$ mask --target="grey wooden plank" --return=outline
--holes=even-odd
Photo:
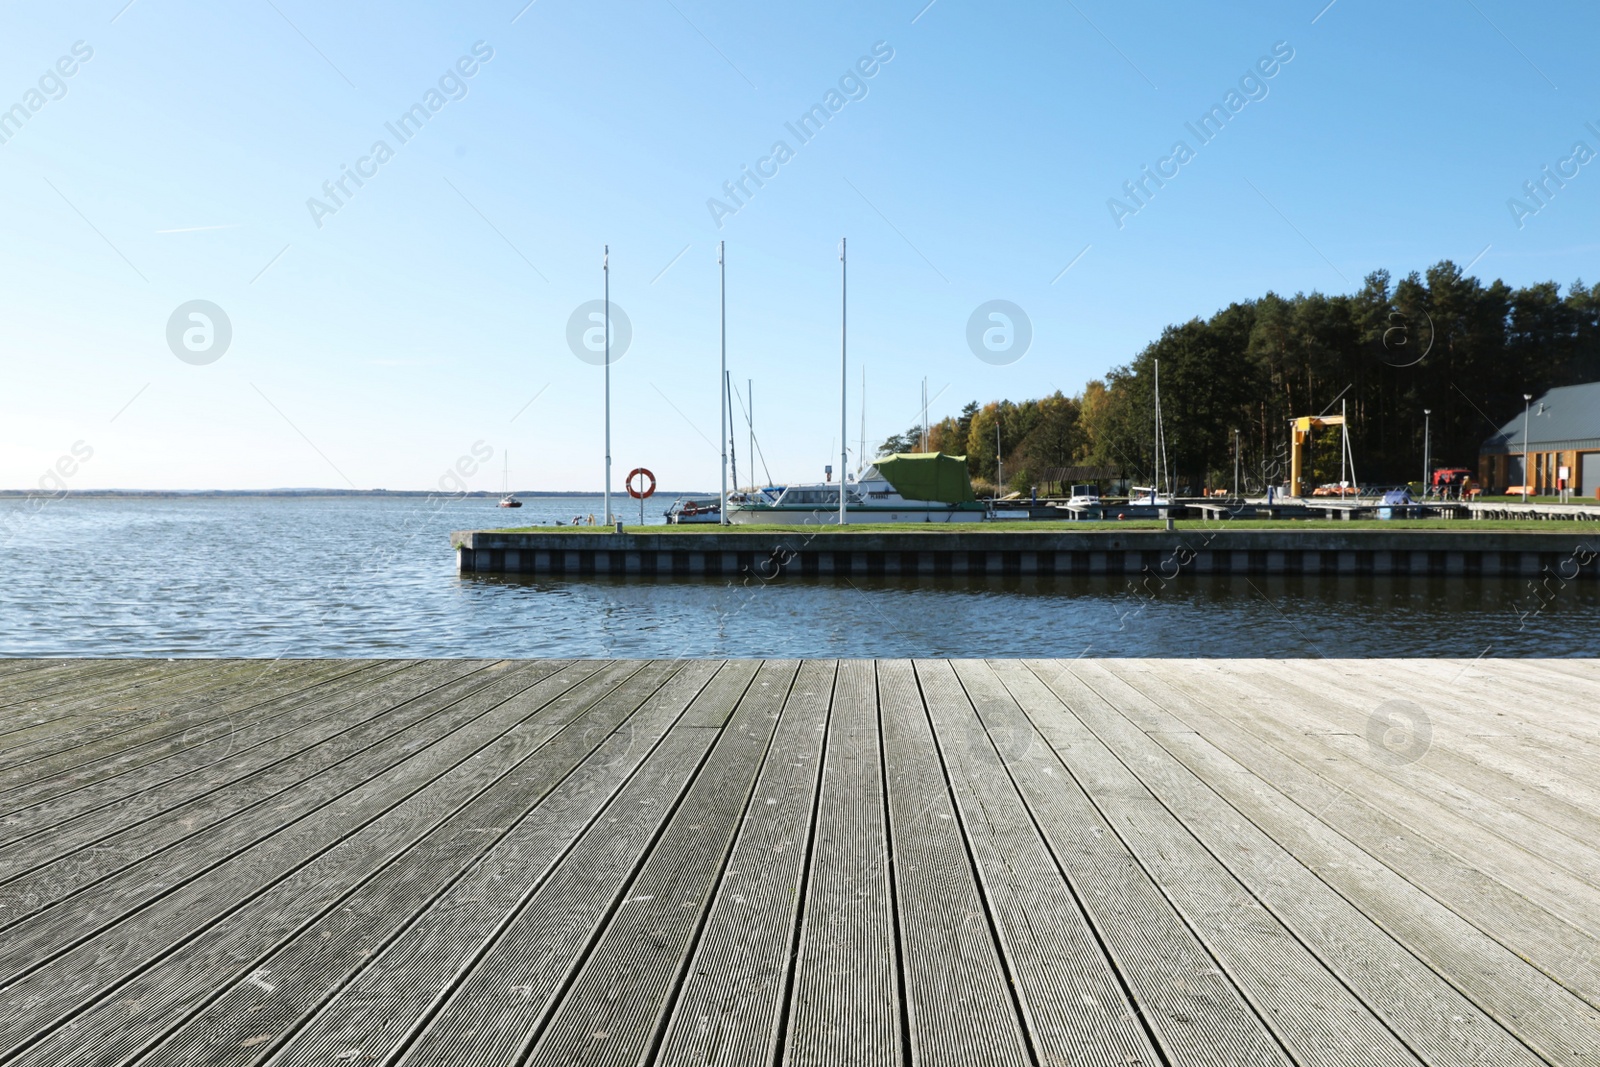
[[[114,684],[116,679],[130,680],[140,675],[153,676],[173,670],[173,665],[167,661],[135,658],[80,658],[51,661],[24,661],[31,664],[27,669],[13,671],[0,680],[0,710],[13,709],[19,702],[24,704],[50,694],[62,694],[70,690],[88,691]],[[203,665],[197,661],[183,666],[195,667]]]
[[[80,685],[95,684],[94,679],[106,679],[122,673],[153,666],[148,660],[105,659],[50,660],[0,660],[0,665],[11,664],[0,677],[0,713],[18,702],[26,702],[62,682]]]
[[[208,720],[212,701],[251,693],[263,680],[263,668],[238,661],[218,661],[138,687],[133,700],[119,694],[98,694],[78,700],[80,710],[67,717],[12,735],[13,744],[0,758],[0,771],[19,770],[41,759],[61,753],[73,753],[82,761],[128,744],[130,735]],[[309,662],[292,667],[295,676],[309,672],[329,676],[352,669],[340,663]]]
[[[28,766],[38,776],[0,790],[0,825],[9,829],[9,818],[29,809],[28,822],[49,824],[194,771],[213,767],[230,757],[243,754],[322,719],[335,718],[371,693],[415,683],[429,668],[415,661],[394,661],[272,696],[255,705],[227,710],[221,718],[109,752],[99,758],[47,773],[48,759]]]
[[[175,785],[171,790],[155,789],[57,826],[0,851],[0,931],[93,887],[98,902],[118,897],[103,884],[114,877],[122,884],[140,884],[139,863],[166,864],[175,860],[204,867],[210,857],[229,855],[255,832],[264,833],[308,812],[428,745],[460,715],[474,708],[458,702],[497,683],[497,673],[491,666],[461,674],[454,664],[437,664],[440,684],[400,703],[381,698],[361,722],[311,748],[236,780],[202,781],[196,794]],[[155,858],[177,847],[173,858]]]
[[[1309,704],[1335,702],[1331,695],[1319,701],[1302,690],[1288,690],[1300,694],[1286,715],[1258,714],[1247,720],[1253,733],[1278,745],[1306,752],[1345,789],[1357,789],[1380,800],[1390,814],[1447,846],[1469,862],[1557,913],[1577,920],[1600,909],[1600,887],[1584,870],[1600,864],[1600,853],[1567,845],[1572,836],[1550,828],[1524,811],[1512,811],[1512,794],[1455,780],[1424,765],[1437,761],[1464,774],[1474,773],[1429,747],[1414,761],[1408,752],[1397,757],[1351,729],[1360,727],[1324,728],[1326,712],[1312,709]],[[1284,692],[1265,689],[1243,669],[1230,683],[1239,707],[1284,706]],[[1279,721],[1292,713],[1294,726]]]
[[[1367,732],[1374,714],[1396,695],[1395,691],[1363,676],[1364,671],[1345,678],[1312,662],[1286,679],[1267,678],[1262,671],[1245,666],[1237,676],[1258,692],[1269,686],[1292,695],[1309,729],[1320,731],[1323,742],[1354,758],[1373,757],[1392,767],[1391,779],[1416,778],[1416,788],[1425,793],[1436,793],[1435,777],[1494,803],[1496,808],[1553,831],[1552,848],[1569,855],[1574,847],[1583,850],[1594,864],[1583,876],[1600,881],[1600,851],[1592,843],[1600,834],[1600,815],[1595,808],[1600,792],[1576,786],[1570,799],[1546,787],[1554,761],[1525,762],[1507,745],[1496,750],[1479,745],[1477,755],[1465,750],[1473,747],[1460,710],[1470,701],[1462,695],[1431,699],[1428,693],[1412,692],[1405,698],[1422,706],[1429,719],[1429,731],[1421,758],[1397,760],[1371,742]],[[1589,780],[1600,774],[1600,762],[1581,773]],[[1468,794],[1456,797],[1462,808],[1474,806]]]
[[[1045,1062],[1120,1064],[1157,1061],[1158,1054],[1094,929],[1037,831],[994,746],[948,661],[915,662],[915,671],[960,821],[1035,1057]]]
[[[1374,856],[1386,855],[1386,862],[1465,916],[1488,917],[1479,926],[1489,932],[1503,921],[1532,923],[1511,937],[1519,952],[1533,959],[1550,956],[1552,932],[1558,945],[1577,933],[1584,939],[1600,938],[1600,900],[1593,885],[1496,836],[1485,833],[1427,792],[1410,790],[1378,776],[1360,777],[1360,790],[1352,789],[1352,779],[1361,774],[1345,766],[1342,757],[1318,739],[1323,730],[1298,729],[1276,721],[1258,692],[1246,686],[1231,689],[1226,714],[1217,719],[1215,681],[1184,679],[1179,691],[1194,701],[1194,714],[1213,717],[1205,732],[1208,740],[1261,774],[1273,767],[1272,784],[1328,821]],[[1307,769],[1291,779],[1283,773],[1291,765]],[[1188,705],[1173,710],[1188,721]]]
[[[911,1060],[918,1065],[1031,1063],[1033,1059],[979,887],[911,663],[885,660],[877,664],[897,920]]]
[[[1600,745],[1577,744],[1570,725],[1553,728],[1548,715],[1525,715],[1517,727],[1500,702],[1481,699],[1471,685],[1433,691],[1422,685],[1410,685],[1400,699],[1419,707],[1427,720],[1429,751],[1440,750],[1432,760],[1444,773],[1544,821],[1548,821],[1586,841],[1600,834]],[[1350,730],[1368,740],[1367,730],[1376,712],[1398,696],[1392,686],[1355,664],[1310,661],[1295,671],[1298,691],[1318,693],[1317,705],[1336,731]],[[1260,671],[1248,665],[1243,672],[1259,679]]]
[[[13,753],[62,733],[69,733],[105,714],[108,703],[119,703],[123,712],[137,712],[165,701],[173,687],[191,688],[195,678],[205,684],[224,668],[214,661],[186,661],[176,664],[163,661],[144,661],[105,669],[92,666],[48,684],[42,682],[26,693],[19,692],[14,700],[2,710],[5,735],[0,741],[0,766],[10,765]]]
[[[990,666],[982,661],[956,661],[953,667],[991,742],[978,775],[1008,778],[1021,795],[1038,830],[1098,934],[1098,942],[1113,961],[1135,1003],[1132,1015],[1147,1022],[1163,1052],[1140,1060],[1202,1065],[1283,1065],[1290,1062],[1282,1046],[1168,900],[1079,787],[1070,769],[1041,737]],[[931,710],[937,707],[932,686],[925,685]],[[946,732],[940,723],[941,743]]]
[[[278,1063],[320,1063],[355,1048],[375,1060],[391,1058],[404,1048],[503,933],[580,842],[593,844],[623,820],[659,814],[661,783],[692,773],[697,757],[684,766],[684,756],[707,740],[710,731],[684,728],[682,718],[692,705],[735,699],[755,672],[709,661],[691,661],[647,700],[631,720],[547,799],[534,818],[524,820],[501,841],[492,853],[438,899],[380,953],[360,962],[360,969],[308,1022],[286,1034],[293,1042],[279,1054]],[[238,993],[248,1003],[260,993],[242,989]]]
[[[1079,715],[1099,698],[1076,683],[1061,663],[1044,662],[1032,666],[1016,661],[991,661],[996,673],[1125,848],[1140,864],[1219,965],[1298,1063],[1317,1063],[1335,1049],[1347,1064],[1406,1065],[1421,1062],[1344,982],[1300,941],[1190,828],[1187,808],[1183,820],[1151,792],[1129,766],[1090,729]]]
[[[766,762],[779,718],[799,666],[795,661],[763,662],[754,685],[727,724],[704,768],[626,892],[631,902],[615,911],[522,1063],[533,1066],[582,1062],[627,1067],[650,1060],[715,891],[721,881],[733,841],[752,804],[754,787]],[[618,989],[627,989],[628,997],[616,997]]]
[[[178,731],[203,730],[207,724],[230,716],[274,696],[314,687],[373,667],[374,661],[323,660],[283,662],[266,665],[244,661],[216,661],[213,670],[186,673],[158,692],[143,692],[140,702],[131,704],[108,694],[84,702],[80,712],[41,727],[41,736],[27,746],[29,760],[14,760],[0,772],[0,787],[17,777],[47,774],[46,767],[86,765],[106,753],[125,751],[145,737]]]
[[[1473,1063],[1534,1064],[1540,1059],[1503,1026],[1323,880],[1327,871],[1310,867],[1309,834],[1294,843],[1309,850],[1306,859],[1283,846],[1157,744],[1127,715],[1159,712],[1096,662],[1075,660],[1061,675],[1063,687],[1075,687],[1082,703],[1073,705],[1079,716],[1169,808],[1183,812],[1185,822],[1254,894],[1356,992],[1406,1045],[1428,1062],[1466,1057]]]
[[[133,975],[179,951],[217,922],[287,881],[290,885],[271,900],[272,906],[287,907],[320,893],[337,893],[404,850],[410,843],[472,799],[505,765],[506,753],[498,741],[566,689],[552,664],[505,669],[499,682],[464,699],[462,705],[477,713],[400,765],[252,846],[200,876],[181,879],[172,891],[115,923],[85,932],[57,930],[55,940],[44,940],[42,930],[29,930],[27,938],[0,947],[8,977],[0,994],[0,1056],[14,1056],[114,992]],[[532,683],[543,691],[534,700],[516,700]]]
[[[447,1062],[513,1062],[548,1018],[594,940],[618,908],[644,904],[626,891],[670,818],[680,811],[698,811],[699,796],[692,805],[687,797],[725,731],[737,747],[745,734],[743,697],[755,675],[746,666],[721,672],[684,717],[741,702],[728,728],[696,727],[680,722],[542,880],[528,884],[526,892],[440,989],[421,998],[423,1010],[415,1025],[398,1034],[386,1032],[374,1019],[360,1019],[356,1043],[333,1039],[322,1029],[287,1047],[282,1065],[319,1064],[353,1046],[388,1062],[416,1064]]]
[[[905,1061],[898,947],[888,853],[888,831],[874,663],[856,660],[839,663],[822,775],[786,1031],[782,1036],[782,1062],[793,1067],[841,1067],[845,1065],[898,1065]]]
[[[1152,731],[1150,735],[1282,843],[1293,839],[1295,852],[1304,858],[1329,857],[1315,865],[1332,885],[1512,1031],[1546,1053],[1587,1017],[1589,1029],[1600,1025],[1593,1003],[1600,992],[1600,961],[1592,958],[1600,943],[1595,934],[1569,925],[1435,845],[1428,829],[1401,825],[1384,813],[1381,801],[1364,790],[1351,790],[1322,780],[1315,764],[1257,741],[1206,705],[1220,696],[1163,672],[1134,672],[1117,665],[1111,669],[1170,715],[1200,732]],[[1307,812],[1340,835],[1309,834],[1299,825]],[[1589,1006],[1570,1002],[1573,994],[1590,998]],[[1418,901],[1420,892],[1428,892],[1437,906]],[[1235,704],[1228,718],[1248,719]],[[1298,804],[1297,813],[1278,798]],[[1551,977],[1567,988],[1552,988]]]
[[[787,698],[749,807],[715,892],[707,920],[675,1002],[655,1063],[769,1067],[774,1062],[787,992],[836,668],[834,661],[805,661]]]
[[[373,902],[372,917],[353,926],[344,920],[344,907],[330,912],[261,964],[277,978],[269,992],[245,977],[219,987],[219,999],[173,1033],[145,1062],[154,1064],[191,1062],[198,1056],[219,1063],[259,1062],[267,1056],[305,1057],[319,1063],[357,1046],[376,1058],[379,1047],[394,1049],[415,1025],[425,1003],[465,967],[479,947],[527,895],[649,756],[717,669],[713,662],[651,664],[628,684],[605,693],[600,702],[614,709],[636,704],[637,710],[572,773],[557,783],[546,783],[539,806],[503,833],[441,893],[419,910],[400,909],[399,926],[387,942],[372,932],[389,907],[386,898]],[[568,748],[580,741],[564,735],[557,743]],[[297,1043],[286,1051],[280,1045],[290,1037]],[[331,1043],[335,1052],[311,1051]]]
[[[1573,704],[1591,727],[1600,727],[1600,666],[1595,659],[1549,658],[1530,659],[1505,655],[1494,655],[1492,648],[1489,654],[1462,664],[1478,669],[1478,673],[1503,674],[1507,679],[1520,678],[1522,683],[1516,686],[1513,695],[1518,697],[1566,691],[1568,695],[1579,697]],[[1472,678],[1473,672],[1468,670],[1467,676]]]
[[[544,815],[542,802],[600,749],[602,758],[634,746],[632,729],[618,729],[665,684],[680,688],[681,662],[594,664],[595,672],[561,691],[537,716],[523,721],[476,761],[482,791],[423,835],[403,845],[391,863],[343,885],[326,878],[307,895],[286,884],[218,923],[202,939],[118,988],[116,995],[29,1051],[32,1062],[111,1062],[239,1064],[259,1061],[276,1051],[261,1035],[288,1034],[398,935],[437,907],[440,895],[490,865],[499,879],[507,872],[501,846],[521,822]],[[433,819],[435,805],[410,813]],[[513,699],[533,699],[533,689]]]
[[[490,668],[405,705],[392,717],[407,724],[288,791],[276,790],[192,833],[181,812],[134,827],[127,841],[115,836],[110,844],[57,860],[6,885],[0,902],[5,941],[0,944],[0,986],[49,958],[42,951],[58,952],[111,928],[133,914],[201,878],[210,886],[220,878],[217,868],[253,867],[251,877],[264,873],[264,857],[302,847],[311,828],[320,827],[336,841],[345,831],[328,820],[332,811],[356,811],[413,786],[417,768],[431,767],[500,722],[496,712],[511,695],[560,668],[560,664],[540,662],[521,667]],[[225,790],[196,802],[200,805],[230,793]]]

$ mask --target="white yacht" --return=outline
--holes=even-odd
[[[896,454],[879,458],[844,487],[846,523],[939,523],[983,521],[989,514],[988,507],[974,497],[964,458],[936,453]],[[728,521],[735,524],[797,524],[830,525],[838,522],[840,484],[831,481],[770,489],[738,503],[730,500]]]

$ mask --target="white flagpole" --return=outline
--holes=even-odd
[[[605,410],[604,423],[605,445],[605,474],[604,503],[605,525],[610,528],[613,523],[610,501],[611,485],[611,426],[609,353],[610,347],[609,312],[609,248],[607,244],[603,248],[604,301],[604,340]]]
[[[727,378],[726,361],[726,298],[724,242],[719,241],[718,253],[721,311],[721,370],[719,376],[719,405],[721,412],[721,499],[718,519],[722,525],[728,525],[728,421],[729,415],[725,386]]]
[[[846,523],[847,439],[847,286],[846,239],[841,237],[840,248],[841,276],[841,425],[840,440],[841,450],[838,523],[842,528]]]

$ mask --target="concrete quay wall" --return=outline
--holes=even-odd
[[[845,532],[801,528],[647,534],[590,531],[507,533],[463,531],[452,534],[461,574],[516,574],[541,576],[740,577],[893,575],[897,576],[1124,575],[1148,572],[1163,575],[1419,575],[1424,576],[1593,578],[1600,573],[1600,531],[1579,528],[1567,533],[1439,531],[1219,530],[1214,527],[1181,528],[1172,531],[1016,532]]]

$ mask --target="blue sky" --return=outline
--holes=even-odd
[[[519,488],[599,490],[603,372],[570,352],[565,335],[574,308],[601,295],[601,245],[611,244],[611,296],[633,322],[633,343],[613,367],[615,476],[648,465],[667,488],[717,484],[717,240],[728,242],[728,361],[736,382],[754,379],[757,432],[774,479],[814,478],[838,451],[838,237],[850,238],[850,438],[859,434],[863,363],[869,445],[916,420],[925,376],[937,418],[966,402],[1076,391],[1174,323],[1265,291],[1351,291],[1376,267],[1402,274],[1446,258],[1509,282],[1599,280],[1600,166],[1583,166],[1519,227],[1506,202],[1585,142],[1600,152],[1600,78],[1591,57],[1600,11],[1484,0],[1408,6],[1353,0],[1211,6],[1079,0],[998,7],[964,0],[756,5],[684,0],[309,4],[303,0],[241,0],[238,4],[67,2],[8,6],[0,42],[0,108],[22,105],[0,144],[0,487],[28,488],[81,442],[93,452],[68,478],[74,488],[432,487],[481,441],[495,453],[472,484],[497,490],[504,449]],[[975,357],[966,340],[972,311],[994,298],[1022,307],[1033,327],[1029,351],[1003,366]],[[180,360],[168,343],[168,319],[190,300],[214,302],[232,324],[229,348],[209,364]],[[731,213],[723,185],[760,166],[772,175]],[[1172,174],[1139,205],[1122,191],[1146,166]],[[804,143],[786,124],[832,102],[825,125]],[[420,102],[428,119],[403,142],[387,126]],[[1217,104],[1228,118],[1205,144],[1188,128]],[[371,175],[332,201],[323,187],[357,166]]]

